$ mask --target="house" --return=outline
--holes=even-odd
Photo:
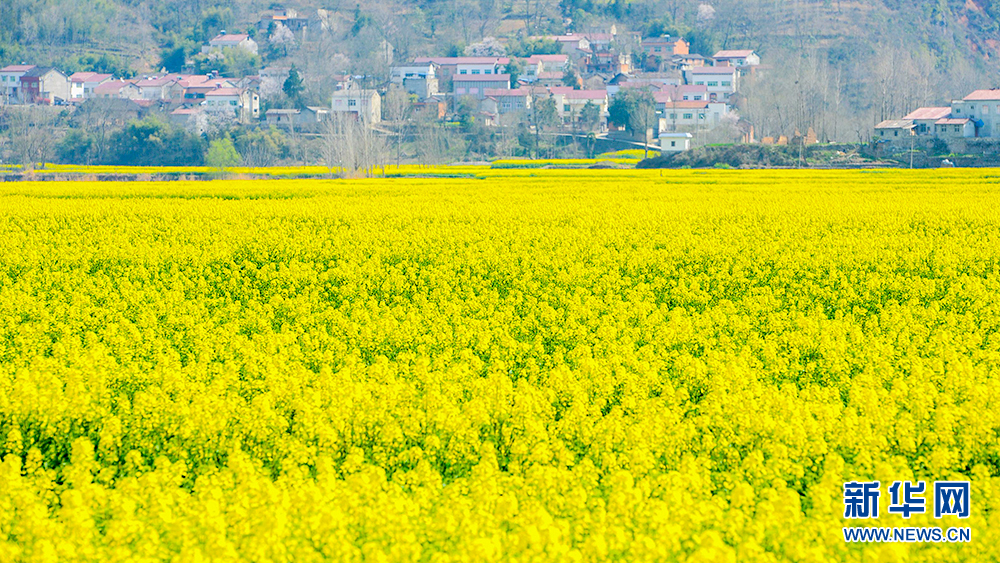
[[[240,88],[230,87],[216,88],[204,94],[205,98],[201,105],[207,114],[225,116],[243,123],[248,123],[259,118],[259,94]]]
[[[754,50],[746,49],[748,50],[723,50],[719,51],[713,55],[713,59],[718,63],[731,66],[740,67],[755,66],[760,64],[760,57],[756,54]]]
[[[341,114],[345,113],[352,114],[358,119],[367,123],[379,123],[381,119],[381,98],[377,91],[355,87],[351,87],[335,91],[332,95],[331,109],[334,114]]]
[[[510,76],[506,74],[494,74],[492,75],[459,75],[453,77],[453,93],[456,97],[467,96],[472,96],[480,100],[485,98],[485,90],[498,90],[509,89],[510,83]]]
[[[689,150],[693,134],[685,132],[664,132],[659,134],[661,152],[668,153],[674,153]]]
[[[300,110],[298,109],[270,109],[266,111],[265,119],[267,124],[289,129],[299,129],[314,130],[318,128],[320,124],[329,118],[331,112],[330,108],[309,106]]]
[[[715,62],[714,59],[700,55],[688,53],[689,54],[677,54],[670,58],[670,66],[677,70],[687,70],[691,68],[709,66],[714,66]]]
[[[565,72],[547,71],[538,74],[535,79],[532,85],[545,88],[556,87],[560,87],[565,85],[564,82]]]
[[[413,94],[420,98],[424,98],[437,95],[439,86],[436,71],[437,65],[431,62],[418,64],[392,66],[390,79],[391,83],[399,85],[408,93]]]
[[[182,127],[195,134],[203,134],[207,127],[207,118],[205,110],[200,107],[178,107],[168,114],[168,120],[173,124]]]
[[[112,74],[106,74],[90,72],[77,72],[69,77],[70,83],[70,99],[75,102],[79,102],[89,98],[93,97],[95,88],[100,85],[113,79]]]
[[[517,89],[486,89],[484,92],[485,99],[495,101],[496,109],[489,112],[496,114],[505,114],[530,109],[532,100],[532,91],[527,88],[519,88]]]
[[[1000,89],[985,89],[983,90],[976,90],[966,96],[961,100],[952,101],[950,116],[954,118],[969,118],[972,122],[976,129],[975,137],[1000,137]]]
[[[20,76],[20,85],[22,101],[26,103],[49,105],[59,105],[70,102],[70,83],[68,77],[57,69],[50,67],[39,67],[35,66]]]
[[[642,39],[641,43],[642,51],[648,55],[656,55],[666,60],[670,60],[675,55],[685,55],[689,54],[689,44],[684,38],[665,36],[660,37]]]
[[[623,52],[617,51],[601,51],[594,52],[584,57],[583,64],[587,72],[594,73],[606,73],[614,75],[619,74],[628,74],[632,71],[631,62],[631,58]]]
[[[736,67],[730,66],[694,67],[683,72],[685,83],[691,85],[706,86],[710,100],[728,101],[731,95],[738,90],[739,75]]]
[[[35,68],[35,65],[22,65],[9,65],[0,69],[0,98],[12,103],[22,102],[24,101],[21,88],[21,77],[30,70]]]
[[[226,51],[224,50],[240,48],[253,54],[258,54],[258,44],[246,34],[228,34],[223,30],[221,33],[209,41],[208,45],[202,47],[202,53]]]
[[[884,120],[875,126],[875,134],[885,140],[898,142],[904,140],[909,141],[911,137],[915,135],[915,127],[912,120],[904,119],[899,120]]]
[[[913,111],[902,118],[913,122],[915,134],[920,135],[933,135],[935,131],[935,123],[940,119],[949,117],[952,111],[952,107],[924,107]]]
[[[132,99],[139,98],[139,90],[132,82],[120,79],[114,79],[99,85],[94,88],[93,97],[99,99]]]
[[[163,76],[146,76],[132,81],[133,85],[137,88],[139,94],[137,98],[148,100],[173,100],[182,98],[184,89],[179,83],[181,78],[177,75],[167,75]]]
[[[216,72],[211,75],[198,75],[186,76],[178,80],[178,84],[181,89],[183,102],[188,104],[195,103],[199,103],[204,100],[207,93],[221,88],[246,88],[245,86],[241,86],[236,82],[241,82],[222,77],[219,77]]]
[[[501,74],[511,59],[504,57],[418,57],[414,59],[413,64],[418,65],[433,63],[437,65],[436,73],[439,79],[447,79],[459,75],[492,75]]]
[[[578,123],[583,107],[590,103],[597,106],[602,117],[607,116],[608,102],[608,92],[604,90],[575,90],[570,87],[552,87],[547,90],[556,98],[558,113],[564,124]]]
[[[531,83],[536,81],[541,73],[546,72],[556,72],[561,74],[569,68],[569,59],[567,54],[551,54],[549,55],[533,55],[527,58],[525,62],[525,71],[522,77],[526,82]]]
[[[710,99],[707,86],[703,85],[688,85],[670,85],[664,86],[660,92],[653,94],[657,102],[682,101],[705,101]]]
[[[659,132],[670,132],[693,131],[713,128],[719,125],[723,119],[731,114],[731,109],[729,105],[723,102],[711,101],[666,101],[655,104],[660,117]]]
[[[590,51],[591,47],[590,41],[585,36],[572,34],[546,37],[548,39],[557,42],[561,47],[562,53],[566,54],[573,59],[578,59]]]
[[[447,113],[447,104],[443,98],[436,96],[432,96],[416,102],[411,105],[413,114],[422,118],[436,120],[444,119]]]
[[[972,120],[968,118],[958,118],[953,117],[949,118],[944,118],[940,119],[935,122],[935,136],[942,138],[967,138],[976,136],[976,127]]]

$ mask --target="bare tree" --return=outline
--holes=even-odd
[[[394,84],[388,90],[383,100],[383,106],[388,120],[393,126],[395,130],[395,157],[397,169],[399,167],[401,159],[401,148],[407,131],[407,127],[411,106],[409,94],[401,87]]]
[[[388,146],[384,137],[369,124],[350,113],[336,112],[324,123],[320,147],[321,158],[332,174],[338,168],[343,177],[352,177],[359,174],[373,177],[377,168],[384,169],[388,154]]]
[[[44,163],[50,159],[54,151],[54,144],[52,126],[55,117],[47,108],[31,105],[26,105],[13,108],[9,108],[6,117],[8,131],[12,140],[12,150],[14,161],[21,166],[24,171],[32,171],[36,163]]]

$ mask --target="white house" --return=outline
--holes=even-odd
[[[331,109],[333,113],[350,113],[360,120],[369,123],[379,123],[381,119],[381,96],[374,90],[351,87],[335,91],[332,95]]]
[[[701,101],[670,101],[655,104],[660,115],[660,124],[659,131],[664,132],[671,132],[710,129],[719,125],[731,112],[729,105],[723,102]]]
[[[754,50],[746,49],[748,50],[719,50],[712,58],[718,63],[726,64],[737,67],[755,66],[760,64],[760,57],[756,54]]]
[[[915,135],[915,127],[912,120],[902,119],[904,120],[884,120],[875,126],[875,133],[884,140],[893,142],[910,141],[910,137]]]
[[[510,84],[510,76],[506,74],[494,74],[492,75],[458,75],[453,77],[453,92],[456,97],[468,96],[472,96],[480,100],[486,97],[485,90],[509,89]]]
[[[975,128],[975,136],[982,137],[1000,137],[1000,89],[985,89],[973,91],[961,100],[954,100],[951,105],[951,117],[957,119],[968,118]]]
[[[227,34],[224,30],[218,35],[210,40],[208,45],[202,47],[203,54],[214,51],[223,51],[230,49],[241,48],[251,53],[258,54],[258,44],[246,34]]]
[[[918,135],[933,135],[935,131],[935,123],[940,119],[949,117],[952,111],[952,107],[922,107],[908,114],[902,119],[911,121],[914,125],[914,132]]]
[[[533,82],[537,80],[538,76],[544,72],[555,72],[564,73],[569,67],[569,59],[567,54],[552,54],[550,55],[533,55],[527,58],[524,75],[521,77],[527,82]]]
[[[437,65],[432,62],[425,63],[414,63],[406,65],[392,66],[390,81],[400,86],[408,93],[417,95],[421,99],[436,95],[438,93],[439,85],[436,71]]]
[[[224,115],[244,123],[259,118],[259,95],[255,92],[239,88],[218,88],[205,93],[205,99],[200,105],[207,113],[217,115]]]
[[[23,97],[21,89],[21,77],[37,65],[25,65],[9,65],[0,69],[0,97],[10,102],[14,103],[23,101]]]
[[[690,85],[705,86],[711,101],[728,101],[731,95],[738,90],[739,75],[736,67],[730,66],[696,67],[685,70],[684,75],[685,83]]]
[[[77,72],[70,76],[70,99],[77,102],[94,97],[94,92],[97,86],[109,81],[114,77],[110,74],[106,74],[89,72]]]
[[[597,106],[602,117],[607,117],[608,101],[608,94],[606,90],[576,90],[571,87],[553,87],[548,89],[556,101],[558,114],[564,123],[570,124],[578,121],[583,108],[589,103]]]
[[[976,136],[976,127],[972,120],[968,118],[958,118],[953,117],[949,118],[944,118],[940,119],[935,122],[935,135],[942,138],[967,138]]]
[[[495,101],[496,111],[488,104],[483,108],[489,108],[487,111],[498,114],[503,114],[521,111],[531,108],[532,94],[528,88],[519,88],[517,89],[485,89],[484,94],[487,100],[491,100]]]
[[[668,153],[680,152],[690,149],[690,144],[693,137],[692,133],[682,132],[670,132],[668,133],[660,133],[659,136],[661,152]]]

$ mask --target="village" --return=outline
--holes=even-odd
[[[551,52],[518,57],[503,55],[503,44],[495,40],[473,47],[466,56],[421,56],[399,62],[386,55],[387,72],[380,76],[342,74],[332,77],[334,85],[326,104],[269,105],[268,92],[280,92],[302,78],[295,66],[269,65],[247,76],[223,76],[216,70],[201,74],[164,72],[127,78],[96,72],[64,73],[58,68],[16,63],[0,69],[0,100],[7,104],[83,107],[96,102],[137,118],[154,112],[195,134],[203,134],[211,122],[247,126],[262,125],[303,132],[316,131],[330,115],[350,115],[372,127],[390,128],[397,121],[445,122],[472,121],[487,128],[522,124],[551,133],[584,138],[609,138],[674,151],[686,150],[707,132],[724,130],[721,141],[753,141],[752,125],[740,121],[737,106],[741,80],[764,69],[755,50],[721,50],[708,56],[692,53],[685,38],[668,36],[642,37],[638,32],[620,32],[613,26],[600,32],[531,37],[527,39],[548,45]],[[201,48],[205,56],[220,58],[237,51],[255,56],[261,48],[250,34],[221,32]],[[323,24],[316,18],[301,17],[293,10],[278,8],[264,13],[258,25],[262,31],[280,29],[303,34]],[[631,91],[641,103],[652,104],[655,118],[632,105],[615,117],[613,100]],[[384,101],[394,93],[403,95],[405,108],[390,112]]]

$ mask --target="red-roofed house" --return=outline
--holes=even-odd
[[[760,57],[752,50],[748,49],[746,50],[722,50],[717,52],[713,57],[717,63],[727,64],[731,66],[741,67],[746,66],[755,66],[760,64]]]
[[[21,77],[30,70],[36,67],[34,65],[9,65],[0,69],[0,97],[10,102],[22,102]]]
[[[935,131],[935,124],[937,120],[951,116],[951,107],[922,107],[906,115],[903,119],[912,121],[915,127],[915,133],[918,135],[933,135]]]
[[[110,80],[95,87],[93,94],[93,98],[104,99],[134,99],[140,97],[139,90],[132,82],[119,79],[117,80]]]
[[[420,65],[431,63],[438,65],[438,73],[442,79],[446,79],[452,76],[465,75],[495,75],[503,73],[506,66],[511,60],[506,57],[418,57],[414,59],[414,64]]]
[[[209,44],[202,48],[202,52],[206,53],[214,51],[221,51],[229,49],[241,48],[251,53],[258,54],[258,44],[246,34],[227,34],[224,30],[218,35],[209,41]]]
[[[976,127],[970,118],[955,118],[944,118],[940,119],[935,122],[935,135],[942,138],[947,138],[972,137],[976,136]]]
[[[726,117],[731,113],[729,105],[723,102],[707,101],[658,101],[655,106],[660,113],[660,131],[672,131],[670,132],[714,128]]]
[[[549,72],[563,74],[569,67],[569,59],[567,54],[554,54],[552,55],[533,55],[527,58],[523,79],[530,83],[535,82],[542,73]]]
[[[70,76],[70,97],[75,103],[93,97],[95,88],[100,85],[113,79],[112,74],[106,74],[90,72],[77,72]]]
[[[252,120],[259,119],[260,114],[259,107],[259,95],[255,92],[240,88],[229,87],[213,89],[205,94],[205,101],[201,102],[202,106],[208,114],[223,115],[237,120],[242,123],[248,123]]]
[[[954,100],[951,105],[951,118],[969,118],[976,129],[976,136],[983,137],[1000,137],[1000,89],[985,89],[973,91],[961,100]]]
[[[484,89],[484,95],[486,99],[495,101],[495,110],[491,107],[484,107],[484,110],[498,114],[505,114],[525,110],[531,108],[532,93],[530,89],[526,88],[520,88],[516,89]]]

